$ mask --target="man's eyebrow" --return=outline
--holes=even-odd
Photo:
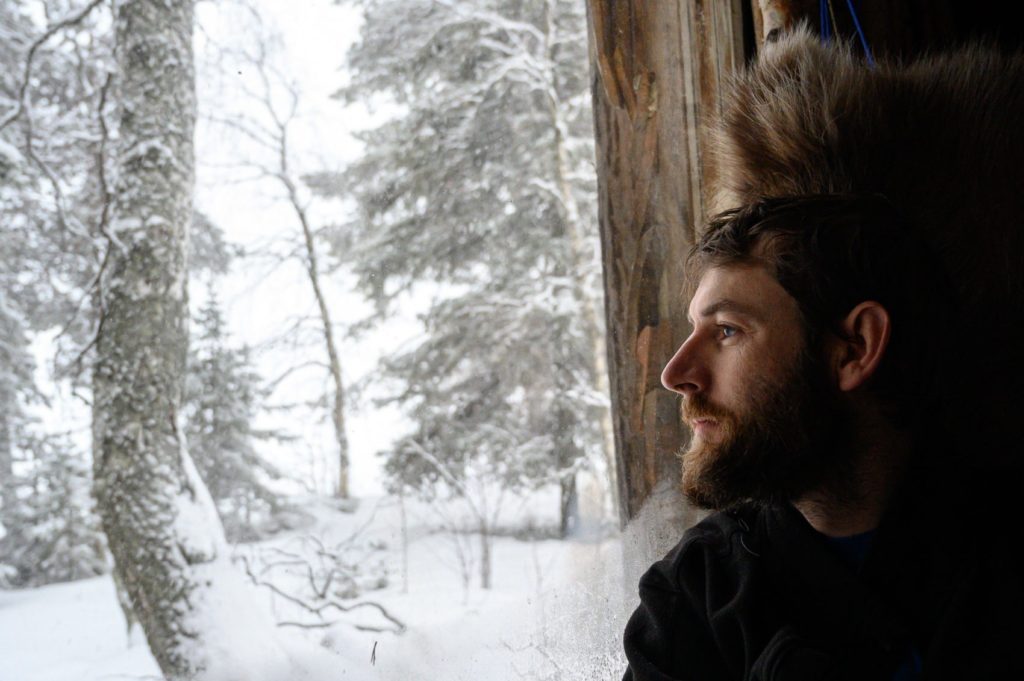
[[[730,299],[720,299],[706,306],[699,314],[703,319],[719,312],[723,311],[736,313],[752,319],[756,321],[762,321],[764,317],[753,308],[749,306]],[[687,311],[687,319],[692,326],[694,321]]]

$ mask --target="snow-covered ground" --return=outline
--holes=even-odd
[[[465,590],[454,536],[436,530],[438,509],[421,503],[407,503],[408,575],[403,570],[400,509],[395,498],[363,499],[355,513],[340,512],[327,502],[309,498],[303,505],[313,518],[312,524],[259,544],[234,547],[238,579],[246,579],[243,558],[260,581],[270,581],[289,594],[300,594],[309,583],[297,554],[318,566],[317,549],[341,547],[345,557],[359,563],[364,589],[357,598],[337,601],[346,605],[362,601],[376,602],[408,627],[402,634],[384,630],[394,628],[373,606],[342,613],[328,608],[321,619],[263,586],[259,588],[279,621],[300,622],[317,628],[280,627],[281,637],[304,637],[337,655],[337,679],[376,679],[392,681],[428,681],[545,679],[602,681],[620,678],[624,666],[618,641],[632,601],[622,583],[620,543],[615,538],[570,540],[495,538],[493,548],[493,585],[489,590],[480,589],[478,569],[473,567],[470,587]],[[138,628],[129,641],[110,577],[0,594],[0,681],[103,681],[161,678]],[[479,565],[478,539],[464,535],[463,557]],[[531,500],[513,509],[518,513],[551,505],[551,498]],[[443,511],[456,514],[457,508],[449,505]]]

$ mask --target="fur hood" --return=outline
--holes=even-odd
[[[921,343],[943,342],[949,362],[940,381],[947,398],[944,417],[960,424],[965,443],[984,443],[992,449],[1019,448],[1017,423],[1024,412],[1024,58],[976,45],[912,62],[868,67],[845,46],[825,45],[804,26],[766,48],[757,62],[734,77],[724,99],[721,118],[711,122],[712,156],[710,209],[712,213],[763,197],[843,192],[884,194],[903,211],[916,235],[936,253],[954,289],[950,319]]]

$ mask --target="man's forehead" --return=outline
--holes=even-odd
[[[766,317],[780,306],[795,302],[763,265],[742,264],[710,267],[701,277],[686,314],[692,323],[693,318],[708,316],[720,311],[731,311],[762,318]]]

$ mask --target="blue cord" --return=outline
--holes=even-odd
[[[828,13],[827,0],[820,0],[819,5],[819,18],[820,34],[824,43],[828,44],[831,40],[831,28]]]
[[[867,62],[872,67],[876,66],[873,57],[873,56],[860,23],[856,12],[852,0],[847,0],[847,5],[849,10],[856,30],[865,53]]]

